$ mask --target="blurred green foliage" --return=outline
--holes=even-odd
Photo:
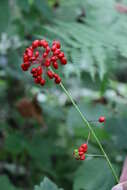
[[[72,106],[65,95],[58,86],[49,81],[43,89],[35,85],[28,73],[23,73],[20,68],[23,53],[25,48],[30,45],[33,40],[37,38],[46,38],[50,43],[54,39],[61,40],[62,48],[68,58],[68,65],[59,71],[63,81],[69,90],[82,111],[88,120],[97,120],[100,115],[105,115],[107,119],[104,126],[96,123],[91,125],[94,129],[116,169],[120,171],[127,152],[127,147],[126,143],[127,135],[127,111],[126,107],[127,101],[127,37],[127,14],[119,11],[119,5],[126,8],[127,4],[127,0],[85,0],[13,0],[1,0],[0,3],[0,103],[0,186],[2,190],[33,190],[35,186],[35,190],[57,190],[61,187],[66,190],[109,190],[115,183],[104,159],[92,158],[87,157],[86,161],[82,162],[73,159],[73,150],[87,140],[88,132],[77,113]],[[99,149],[93,137],[91,136],[88,152],[90,154],[101,154]]]

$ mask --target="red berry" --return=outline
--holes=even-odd
[[[32,48],[37,48],[38,47],[40,42],[38,41],[40,40],[35,40],[32,44]]]
[[[61,47],[61,46],[60,42],[55,40],[53,41],[53,45],[56,45],[58,49],[59,48]]]
[[[35,54],[36,59],[39,55],[39,51],[36,51]]]
[[[37,79],[39,78],[35,78],[34,81],[37,85],[38,84],[41,82]]]
[[[46,67],[49,67],[51,63],[50,64],[50,59],[46,59],[45,64]]]
[[[101,116],[98,120],[100,123],[105,122],[105,117]]]
[[[77,150],[80,152],[84,152],[84,148],[81,147]]]
[[[55,82],[56,84],[60,84],[61,80],[62,79],[58,76],[59,77],[55,78]]]
[[[32,68],[31,71],[32,74],[36,72],[38,70],[36,68]]]
[[[79,152],[79,156],[82,156],[84,153],[85,152]]]
[[[80,158],[80,160],[85,160],[85,155],[82,155]]]
[[[53,75],[55,79],[59,77],[59,75],[55,73]]]
[[[28,48],[33,51],[33,49],[32,45]]]
[[[35,78],[38,76],[37,72],[34,72],[33,75],[34,79]]]
[[[43,54],[43,58],[46,58],[48,55],[48,53],[44,52]]]
[[[52,56],[51,59],[51,61],[55,62],[57,60],[57,56]]]
[[[56,45],[57,44],[53,45],[51,49],[53,52],[56,51],[57,47]]]
[[[48,45],[46,48],[46,53],[49,53],[50,51],[50,47]]]
[[[81,147],[82,147],[84,152],[87,152],[88,147],[87,144],[82,144]]]
[[[54,77],[53,72],[49,70],[47,72],[48,77],[51,79]]]
[[[62,57],[61,61],[60,59],[61,63],[62,64],[64,65],[67,64],[67,59],[64,57]]]
[[[20,65],[22,66],[21,67],[23,71],[27,71],[28,70],[28,66],[27,68],[24,63]]]
[[[45,80],[43,79],[41,79],[40,83],[43,87],[45,83]]]
[[[44,72],[43,71],[41,66],[38,66],[37,69],[37,74],[40,75]]]
[[[61,51],[59,50],[61,49],[55,49],[57,50],[52,53],[55,55],[59,55]]]
[[[33,55],[33,51],[31,51],[30,48],[27,52],[28,57],[32,57]]]
[[[26,62],[30,59],[29,58],[28,55],[24,54],[23,61]]]
[[[36,60],[36,57],[33,56],[32,58],[31,56],[29,60],[32,61],[32,62]]]
[[[58,63],[57,62],[53,62],[53,67],[56,69],[58,69]]]
[[[40,44],[39,42],[40,46],[43,46],[45,49],[48,45],[48,44],[46,40],[40,40]]]
[[[39,83],[40,83],[40,82],[42,78],[41,76],[38,76],[37,79]]]
[[[31,64],[29,62],[25,62],[24,64],[26,67],[30,67]]]
[[[62,52],[57,56],[60,58],[64,57],[64,53]]]

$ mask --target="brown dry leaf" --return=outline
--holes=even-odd
[[[26,98],[23,98],[17,102],[16,106],[19,113],[25,118],[31,118],[31,117],[38,121],[40,124],[44,125],[43,117],[42,116],[42,110],[37,101],[36,96],[35,96],[33,100],[29,100],[31,99],[24,97]]]

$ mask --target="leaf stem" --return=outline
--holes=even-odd
[[[106,157],[104,155],[92,154],[85,154],[86,156],[91,157]]]
[[[84,123],[88,128],[90,130],[96,141],[105,158],[106,159],[109,166],[115,179],[117,183],[119,182],[118,177],[115,170],[112,165],[110,161],[108,156],[104,150],[102,145],[100,141],[94,131],[89,123],[85,117],[80,110],[78,106],[73,99],[70,93],[67,91],[62,82],[60,84],[61,87],[68,97],[77,111],[81,117]]]

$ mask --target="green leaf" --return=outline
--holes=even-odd
[[[30,9],[30,4],[28,0],[24,0],[20,1],[22,0],[17,0],[17,3],[20,9],[25,10],[27,13]]]
[[[116,149],[126,149],[127,147],[125,141],[126,143],[127,137],[127,119],[125,118],[111,118],[111,119],[106,121],[105,126],[105,128],[108,132],[109,133],[112,135],[112,140],[113,144],[118,148]]]
[[[21,153],[24,149],[25,145],[25,140],[23,136],[24,135],[18,134],[10,134],[7,138],[5,142],[5,149],[9,152],[14,153],[12,154],[17,154]]]
[[[61,188],[59,189],[56,185],[56,184],[51,181],[51,180],[46,177],[45,177],[43,181],[44,182],[41,182],[40,186],[35,186],[34,190],[63,190]]]
[[[0,3],[0,33],[3,32],[7,31],[7,29],[10,19],[10,13],[9,4],[9,0],[1,0]]]
[[[53,16],[52,9],[49,7],[48,2],[47,0],[35,0],[35,3],[34,1],[36,8],[37,6],[37,9],[43,14],[41,15],[45,15],[43,16],[49,20],[52,19]]]
[[[111,171],[105,159],[93,159],[89,160],[86,160],[79,168],[76,172],[75,174],[74,185],[74,190],[108,190],[112,188],[115,183],[114,178],[112,175]]]
[[[3,175],[1,175],[0,178],[0,186],[1,190],[19,190],[13,186],[10,182],[7,176]]]

